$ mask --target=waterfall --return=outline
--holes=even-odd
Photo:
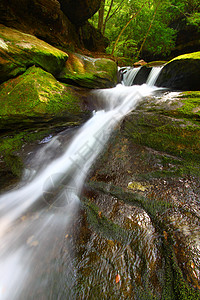
[[[127,72],[123,74],[123,84],[126,86],[131,86],[133,83],[136,76],[141,68],[142,67],[138,67],[136,68],[132,68],[129,70],[127,70]]]
[[[159,75],[163,67],[152,67],[152,69],[147,79],[146,84],[150,86],[154,86],[158,77],[159,77]]]
[[[0,299],[4,300],[35,299],[35,292],[52,289],[50,282],[54,272],[56,259],[59,246],[62,242],[64,237],[64,232],[78,212],[80,204],[79,199],[84,182],[89,170],[96,159],[103,149],[116,125],[122,120],[124,116],[131,112],[144,97],[149,95],[156,89],[147,85],[130,87],[119,85],[114,88],[98,90],[92,93],[99,98],[104,108],[93,113],[93,116],[81,127],[76,132],[60,156],[53,159],[51,154],[47,165],[44,157],[51,151],[56,153],[56,149],[60,148],[59,136],[54,138],[42,149],[40,153],[35,155],[35,159],[38,163],[39,168],[32,172],[32,176],[24,181],[14,190],[5,194],[0,197]],[[64,139],[65,133],[62,134]]]
[[[149,75],[145,74],[148,69],[149,71],[149,68],[147,68],[144,66],[145,67],[131,68],[126,71],[126,73],[123,73],[123,78],[122,83],[126,86],[130,86],[134,84],[134,81],[138,73],[141,72],[139,75],[142,75],[143,82],[147,81],[146,82],[146,84],[150,86],[154,86],[159,75],[163,67],[152,67],[151,71],[150,71]],[[143,69],[144,68],[146,69]]]

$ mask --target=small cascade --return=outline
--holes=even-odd
[[[138,68],[133,68],[129,69],[126,73],[123,74],[123,83],[125,86],[129,86],[133,85],[134,80],[136,76],[141,68],[142,67],[136,67]]]
[[[84,182],[91,167],[98,156],[103,150],[113,130],[124,117],[133,110],[144,97],[150,95],[155,89],[146,85],[128,87],[119,85],[114,88],[98,90],[93,92],[103,103],[103,109],[96,111],[93,115],[83,126],[78,129],[59,157],[56,149],[61,147],[58,137],[53,138],[35,158],[35,164],[40,166],[38,171],[36,170],[31,179],[24,182],[22,186],[0,196],[0,300],[42,299],[44,295],[46,299],[61,299],[59,295],[51,297],[55,287],[54,278],[59,289],[66,287],[62,283],[64,279],[59,282],[57,275],[60,271],[58,262],[60,250],[66,232],[79,210],[80,204],[80,197]],[[70,277],[75,277],[72,267],[72,273],[66,280],[70,288]],[[65,272],[71,272],[70,265]],[[49,161],[45,161],[50,151]],[[70,253],[67,247],[66,253]],[[63,141],[65,136],[63,132]]]
[[[122,73],[123,78],[122,79],[122,84],[126,86],[139,85],[146,83],[149,86],[154,86],[161,71],[163,67],[164,66],[155,67],[151,67],[153,68],[142,66],[144,67],[132,68],[126,68]]]
[[[152,69],[147,79],[146,84],[150,86],[154,86],[160,73],[162,69],[162,67],[152,67]]]

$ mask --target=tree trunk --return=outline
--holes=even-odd
[[[98,14],[99,14],[98,21],[98,28],[102,33],[103,31],[103,27],[104,13],[105,4],[105,0],[102,0],[101,3],[101,4]]]
[[[105,20],[103,24],[103,32],[102,30],[103,36],[105,34],[105,30],[106,24],[107,22],[112,8],[114,0],[111,0],[110,6],[107,14]]]

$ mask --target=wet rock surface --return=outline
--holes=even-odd
[[[126,118],[113,135],[105,152],[98,160],[85,188],[82,200],[85,211],[82,217],[79,236],[76,246],[79,264],[75,264],[77,271],[77,298],[114,299],[118,298],[123,299],[200,299],[199,291],[200,287],[199,276],[200,265],[199,248],[200,216],[199,203],[200,185],[198,156],[199,152],[199,144],[186,143],[184,151],[180,151],[180,135],[187,136],[194,131],[199,136],[199,127],[198,118],[191,107],[186,111],[187,102],[199,99],[198,92],[195,98],[193,93],[166,93],[162,102],[161,97],[153,98],[140,105],[137,110]],[[176,133],[176,139],[168,140],[167,144],[173,141],[173,147],[165,147],[166,135],[161,135],[162,143],[157,144],[153,136],[157,131],[157,126],[165,127],[166,118],[169,125],[180,128]],[[155,110],[150,119],[154,121],[154,127],[150,122],[148,114],[151,108]],[[147,135],[142,136],[143,127]],[[151,129],[152,137],[148,129],[149,125]],[[190,155],[190,150],[196,153]],[[185,140],[181,138],[183,146]],[[189,127],[186,133],[185,126]],[[141,135],[137,136],[138,131]]]

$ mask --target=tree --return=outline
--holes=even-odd
[[[103,29],[103,24],[104,16],[105,4],[105,0],[101,0],[101,3],[100,8],[98,12],[99,16],[98,21],[98,28],[102,33]]]
[[[199,30],[200,20],[200,0],[102,0],[102,5],[98,14],[94,15],[91,21],[95,27],[99,28],[103,34],[107,37],[110,43],[106,50],[110,55],[130,57],[133,59],[139,58],[145,58],[144,55],[150,57],[168,57],[175,45],[176,35],[176,27],[172,24],[178,24],[182,19],[186,20],[185,22],[194,26]]]
[[[159,1],[156,7],[151,21],[148,29],[145,36],[143,41],[138,52],[136,60],[137,59],[138,59],[144,45],[146,41],[148,35],[150,31],[152,26],[157,12],[160,4],[160,1]]]
[[[116,40],[111,53],[113,55],[118,42],[119,42],[119,40],[121,36],[125,30],[134,18],[136,18],[136,17],[141,11],[143,7],[146,3],[144,3],[140,9],[133,15],[131,17],[129,20],[122,29],[119,34]]]

